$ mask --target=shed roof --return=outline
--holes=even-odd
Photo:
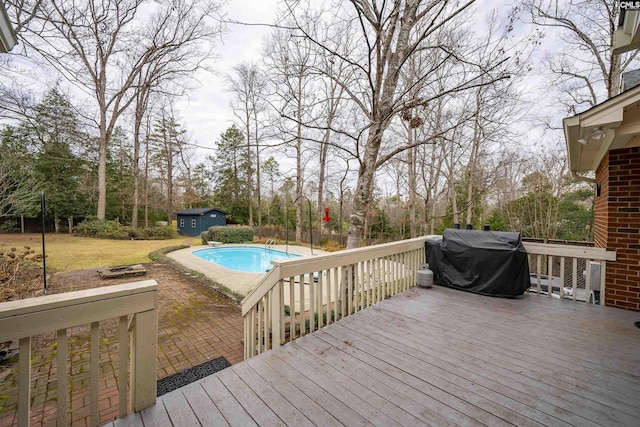
[[[219,212],[226,215],[228,213],[227,212],[217,208],[192,208],[176,212],[176,214],[181,215],[203,215],[210,212],[215,211]]]

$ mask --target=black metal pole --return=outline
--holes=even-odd
[[[46,261],[45,238],[45,195],[44,191],[41,191],[41,218],[42,240],[43,264],[44,289],[42,290],[45,296],[47,292],[47,282]]]

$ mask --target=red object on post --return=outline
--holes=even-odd
[[[332,220],[332,219],[329,215],[329,208],[327,207],[325,207],[325,215],[322,219],[323,222],[327,222]]]

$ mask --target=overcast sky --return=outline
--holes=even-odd
[[[223,37],[216,50],[218,57],[212,62],[216,73],[200,72],[201,88],[178,102],[177,107],[181,121],[191,137],[191,142],[200,146],[213,148],[220,135],[233,123],[235,118],[230,107],[230,95],[226,88],[225,76],[230,73],[235,65],[245,62],[258,62],[264,37],[269,34],[271,28],[264,26],[250,26],[229,24],[228,31]],[[241,22],[269,24],[275,20],[278,0],[230,0],[225,9],[228,20]],[[481,27],[488,12],[495,8],[508,8],[503,0],[477,0],[473,6],[475,13],[474,18],[476,27]],[[543,97],[544,76],[538,75],[527,80],[524,84],[528,89],[537,93],[536,97]],[[556,38],[548,33],[544,40],[544,46],[537,53],[552,48]],[[536,132],[528,134],[529,141],[522,141],[523,144],[535,144],[543,137]],[[202,157],[212,151],[198,148],[198,157]]]
[[[200,72],[200,79],[202,87],[177,104],[182,121],[192,138],[192,143],[208,147],[214,147],[213,142],[235,121],[230,105],[230,95],[226,90],[225,75],[229,74],[235,65],[245,62],[258,62],[263,38],[272,30],[268,27],[258,26],[249,26],[229,24],[228,31],[223,37],[217,48],[218,56],[213,63],[215,76],[208,72]],[[231,0],[225,8],[228,20],[252,23],[272,23],[275,18],[277,0]]]

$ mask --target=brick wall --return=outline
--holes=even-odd
[[[606,275],[607,279],[605,301],[606,305],[640,311],[640,146],[626,149],[610,151],[596,171],[596,180],[601,186],[600,196],[595,199],[594,241],[596,246],[617,251],[617,262],[608,262]]]
[[[596,196],[594,200],[594,242],[596,247],[607,248],[608,229],[608,207],[609,185],[609,157],[607,154],[596,171],[596,181],[600,186],[600,196]]]

